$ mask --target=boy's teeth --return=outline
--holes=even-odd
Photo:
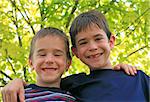
[[[55,68],[44,68],[46,69],[42,69],[45,71],[56,70]]]
[[[100,56],[104,53],[100,53],[98,54],[92,55],[87,58],[95,58]]]
[[[99,56],[99,54],[95,54],[97,55],[92,55],[91,58],[94,58]]]

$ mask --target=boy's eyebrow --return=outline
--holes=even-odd
[[[55,49],[55,51],[62,53],[64,53],[64,51],[60,49]],[[38,49],[37,52],[41,52],[47,50],[45,49],[41,48],[43,49]]]
[[[83,38],[79,40],[78,43],[79,43],[85,40],[85,38]]]
[[[45,50],[44,49],[38,49],[37,52],[41,52]]]
[[[54,50],[61,53],[65,53],[65,51],[58,49]]]
[[[94,36],[95,37],[103,36],[103,35],[99,33]]]

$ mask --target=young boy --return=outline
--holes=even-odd
[[[101,98],[101,94],[103,90],[99,90],[101,89],[105,89],[110,87],[110,84],[108,83],[97,86],[101,83],[100,80],[95,80],[98,76],[98,79],[100,75],[93,71],[99,70],[102,71],[101,68],[102,66],[102,69],[105,68],[107,69],[107,66],[111,71],[112,67],[108,58],[109,56],[109,51],[107,51],[108,48],[110,50],[108,42],[101,45],[107,50],[106,51],[102,49],[98,49],[96,44],[94,43],[100,43],[99,47],[101,44],[99,40],[104,39],[102,38],[103,36],[101,35],[95,36],[93,41],[93,37],[90,34],[90,30],[88,33],[87,30],[89,26],[93,32],[91,23],[92,19],[90,22],[89,22],[88,18],[89,17],[84,18],[81,20],[81,24],[73,25],[75,24],[79,21],[77,20],[82,16],[78,15],[80,16],[76,18],[72,25],[70,30],[72,43],[73,45],[72,50],[77,57],[86,64],[88,65],[91,71],[91,75],[87,75],[83,73],[75,75],[70,76],[64,79],[63,80],[61,84],[62,84],[62,88],[66,89],[64,90],[69,90],[80,100],[85,102],[89,102],[102,101],[100,100],[104,98],[102,97]],[[3,89],[5,89],[3,92],[3,98],[5,98],[5,100],[16,99],[16,94],[19,94],[20,99],[24,99],[22,97],[23,92],[22,88],[23,84],[21,80],[17,80],[15,81],[14,81],[8,85],[5,86],[8,86]],[[85,33],[88,38],[88,39],[83,38],[79,36],[77,36],[85,32]],[[16,85],[18,85],[19,86],[12,91],[10,90],[13,88],[14,88],[13,84]],[[119,75],[117,73],[122,73],[123,76],[127,76],[122,72],[116,72],[117,75]],[[12,97],[12,98],[7,95],[7,93],[13,92],[9,95],[14,97]],[[84,47],[85,44],[89,49],[85,49],[85,45]],[[98,28],[93,31],[101,29],[97,27],[95,28]],[[104,90],[106,93],[105,95],[109,96],[106,91]],[[88,22],[90,23],[87,26],[85,26]],[[95,16],[100,13],[97,12],[97,14],[95,14]],[[109,63],[109,67],[107,64],[107,61]],[[95,89],[91,90],[91,89],[95,87]],[[87,50],[88,52],[88,53],[84,51]],[[96,90],[94,90],[98,88],[100,89]],[[90,13],[90,12],[88,13],[93,14],[95,13]],[[72,30],[72,29],[76,29],[73,31]],[[73,32],[75,32],[73,35],[72,31]],[[103,46],[106,45],[106,48]],[[105,97],[106,100],[108,98],[106,97]],[[86,23],[87,18],[88,21]],[[6,101],[4,102],[8,102],[10,101]],[[98,33],[95,34],[99,34],[99,31]],[[101,18],[100,16],[99,20]],[[113,46],[112,43],[111,46]],[[110,77],[113,78],[113,76]],[[79,33],[78,31],[79,29]],[[102,58],[101,56],[102,54]],[[88,82],[89,80],[89,84]],[[80,91],[81,89],[81,93]],[[6,94],[5,92],[6,90]]]
[[[69,68],[71,62],[71,58],[69,50],[69,42],[65,34],[60,30],[55,28],[49,27],[48,28],[44,28],[39,31],[33,38],[31,43],[29,59],[29,63],[32,69],[34,69],[36,73],[36,84],[31,84],[25,87],[25,101],[28,102],[48,102],[52,101],[63,102],[76,102],[76,99],[67,92],[60,89],[60,85],[61,79],[62,74]]]
[[[105,17],[99,12],[94,10],[87,12],[83,13],[77,17],[76,18],[73,22],[70,29],[70,33],[72,44],[72,50],[75,55],[84,63],[89,66],[90,70],[90,74],[88,75],[87,75],[83,73],[75,75],[73,75],[63,80],[61,86],[64,89],[69,91],[82,102],[148,102],[150,97],[149,92],[150,91],[149,84],[149,76],[148,76],[141,71],[138,71],[137,75],[135,76],[129,76],[123,73],[123,71],[113,71],[112,68],[113,67],[110,60],[110,55],[111,49],[113,49],[115,41],[115,38],[110,31],[107,23]]]

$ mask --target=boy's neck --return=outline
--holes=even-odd
[[[108,69],[113,69],[113,67],[110,61],[107,62],[107,63],[101,66],[97,67],[93,68],[95,67],[89,67],[91,71],[95,70]]]
[[[57,83],[44,83],[36,82],[37,87],[38,86],[45,87],[51,87],[60,88],[60,83],[59,82]]]
[[[100,67],[98,68],[90,68],[90,71],[99,70],[109,69],[113,69],[113,67]]]

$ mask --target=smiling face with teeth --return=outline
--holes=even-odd
[[[111,50],[114,46],[115,37],[112,35],[109,40],[105,32],[101,29],[95,24],[91,23],[88,27],[80,32],[76,35],[76,47],[72,48],[72,50],[77,57],[84,63],[89,66],[90,70],[105,69],[112,68],[112,67],[109,56],[110,56],[110,52]]]
[[[29,61],[30,64],[32,68],[36,71],[37,77],[37,82],[36,84],[40,86],[49,87],[60,87],[60,83],[61,77],[65,70],[67,70],[70,64],[70,60],[67,57],[67,53],[64,39],[61,37],[57,35],[50,35],[40,38],[37,39],[34,46],[34,49],[32,57]]]

